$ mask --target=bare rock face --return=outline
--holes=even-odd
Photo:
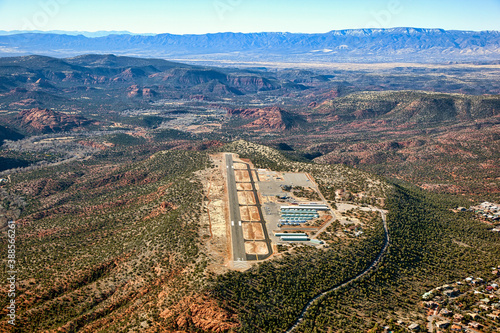
[[[264,91],[273,90],[277,88],[272,82],[266,79],[261,77],[249,76],[231,76],[227,78],[230,85],[242,90],[247,91]]]
[[[45,80],[41,78],[37,80],[33,85],[35,89],[55,89],[55,87],[46,80]]]
[[[300,118],[278,107],[264,107],[266,108],[254,109],[232,109],[228,111],[228,115],[233,117],[235,116],[244,119],[256,119],[242,127],[260,130],[286,130],[294,127],[298,127]]]
[[[81,115],[70,115],[48,109],[35,108],[22,111],[18,114],[17,118],[20,122],[21,127],[28,132],[33,133],[52,133],[68,131],[72,130],[76,128],[83,127],[90,124],[92,122]]]
[[[131,85],[127,90],[127,96],[130,98],[138,97],[147,98],[151,98],[157,95],[156,91],[153,90],[149,88],[140,88],[140,87],[136,85]]]
[[[192,332],[194,327],[206,331],[218,333],[235,331],[239,326],[236,321],[236,316],[224,310],[212,299],[200,295],[192,297],[186,296],[173,306],[160,313],[160,317],[164,318],[171,322],[174,322],[177,329],[175,332]],[[164,297],[163,293],[160,293],[159,300]]]

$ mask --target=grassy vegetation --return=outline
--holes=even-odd
[[[364,332],[372,328],[374,332],[381,332],[382,325],[389,325],[397,332],[405,332],[404,328],[395,324],[397,320],[402,320],[406,323],[418,322],[425,327],[425,313],[419,303],[423,293],[439,285],[461,280],[470,275],[479,276],[488,276],[491,272],[490,267],[498,265],[500,253],[500,236],[487,230],[487,226],[474,220],[471,214],[457,214],[450,211],[450,207],[463,203],[462,199],[444,195],[433,194],[405,185],[397,185],[387,204],[389,211],[388,218],[391,240],[388,254],[379,270],[345,290],[337,292],[311,311],[300,328],[299,332],[326,332],[330,330],[338,332]]]
[[[317,201],[321,199],[314,189],[309,188],[305,188],[301,186],[296,186],[292,187],[291,192],[297,197],[301,198],[305,198],[311,201]]]
[[[147,116],[135,117],[123,117],[123,118],[122,122],[126,124],[148,128],[157,128],[161,123],[165,121],[171,120],[174,118],[169,118],[151,115],[145,115]]]
[[[114,134],[107,137],[106,138],[107,141],[116,145],[127,146],[131,146],[138,145],[146,143],[146,140],[142,137],[136,137],[123,133],[117,133],[119,134]]]
[[[104,154],[85,163],[62,165],[14,175],[9,189],[28,199],[28,207],[19,220],[17,267],[20,272],[18,284],[18,324],[12,332],[36,332],[59,328],[75,332],[86,327],[95,327],[95,331],[127,331],[134,328],[172,325],[168,318],[159,316],[160,309],[171,306],[186,296],[200,291],[205,284],[204,269],[207,264],[206,256],[199,251],[198,229],[203,200],[201,185],[192,173],[210,166],[208,156],[202,153],[179,151],[167,151],[141,157],[137,162],[119,155],[128,153],[118,149],[107,153],[119,158],[110,157],[114,164],[108,162],[109,155]],[[4,308],[7,300],[3,297],[0,305]],[[7,248],[3,238],[2,249]]]
[[[424,124],[427,128],[431,123],[454,122],[461,120],[470,120],[487,118],[498,114],[500,107],[500,98],[496,96],[473,96],[426,92],[409,90],[405,91],[361,92],[331,100],[321,105],[318,109],[323,112],[329,111],[346,121],[374,118],[388,120],[396,124],[405,123]]]
[[[360,242],[340,243],[333,245],[327,250],[317,250],[310,247],[298,248],[293,255],[286,256],[281,259],[266,262],[244,273],[234,272],[219,277],[212,292],[219,301],[222,307],[238,315],[238,321],[240,325],[239,332],[254,332],[258,331],[273,332],[284,332],[297,317],[308,300],[325,290],[350,279],[363,270],[376,258],[383,245],[384,235],[382,226],[380,223],[377,228],[368,232],[368,236]]]
[[[390,211],[388,218],[391,240],[389,251],[378,270],[351,285],[332,294],[319,304],[314,305],[307,314],[304,322],[299,327],[298,332],[383,332],[382,327],[388,324],[394,332],[405,332],[406,328],[395,323],[400,319],[406,323],[417,322],[425,327],[425,313],[420,304],[422,294],[438,285],[456,281],[470,275],[483,276],[491,275],[490,266],[497,266],[500,253],[500,239],[498,235],[489,231],[485,225],[473,220],[470,214],[457,215],[449,210],[450,206],[463,204],[463,199],[430,193],[405,185],[396,185],[386,205]],[[218,278],[215,292],[223,307],[238,314],[240,326],[239,332],[282,332],[287,329],[310,298],[331,286],[338,284],[362,269],[374,256],[381,245],[380,222],[377,229],[369,231],[370,235],[359,243],[352,241],[347,245],[336,243],[326,250],[304,249],[282,259],[264,263],[245,273],[234,272]]]
[[[161,61],[104,56],[87,56],[81,59],[61,60],[38,57],[7,59],[0,71],[7,83],[0,106],[3,112],[0,139],[22,139],[22,135],[3,126],[20,130],[19,109],[33,107],[25,101],[63,112],[79,113],[98,122],[82,132],[45,135],[3,144],[0,154],[0,170],[31,165],[22,171],[11,173],[12,183],[0,187],[3,210],[24,211],[18,222],[18,319],[17,332],[65,331],[76,332],[228,331],[237,326],[240,332],[281,332],[290,326],[307,301],[319,292],[352,277],[374,259],[381,246],[381,221],[379,215],[351,211],[346,216],[359,218],[368,225],[362,237],[341,239],[333,234],[344,231],[338,222],[320,236],[330,242],[324,251],[298,246],[278,260],[265,262],[244,273],[235,272],[208,279],[209,256],[201,251],[200,222],[205,198],[196,171],[210,167],[208,154],[188,150],[206,150],[240,138],[278,147],[282,152],[240,139],[214,151],[232,151],[264,168],[311,173],[326,200],[370,204],[387,209],[392,244],[379,270],[312,307],[299,332],[380,332],[383,325],[389,325],[394,332],[404,331],[394,323],[399,319],[424,323],[424,314],[418,304],[421,294],[435,286],[471,275],[487,275],[489,267],[500,264],[500,238],[468,213],[455,214],[448,209],[472,204],[469,199],[499,201],[500,143],[498,116],[500,109],[498,70],[494,68],[434,67],[305,71],[278,70],[253,73],[272,91],[259,91],[259,80],[226,80],[243,74],[238,70],[194,69]],[[239,128],[253,120],[223,116],[231,110],[277,105],[302,121],[299,127],[286,131],[275,130],[257,131]],[[163,121],[175,120],[180,129],[202,124],[197,133],[158,128]],[[128,88],[151,89],[149,98],[129,98]],[[427,192],[404,183],[390,184],[383,177],[401,179],[431,191]],[[41,74],[52,88],[32,84]],[[0,255],[6,258],[6,237],[0,239]],[[135,125],[148,129],[143,137],[132,131]],[[76,136],[65,143],[50,139],[65,135]],[[298,190],[297,194],[317,200],[311,192]],[[116,132],[115,122],[124,124],[123,133]],[[22,67],[9,66],[11,61],[22,61]],[[464,196],[441,195],[442,191]],[[0,299],[4,311],[7,298]],[[69,68],[67,61],[79,64]],[[7,330],[3,320],[0,331]]]
[[[378,254],[383,244],[382,220],[376,215],[351,210],[346,215],[359,218],[368,225],[362,237],[335,239],[322,250],[298,246],[278,259],[262,263],[243,273],[235,272],[214,276],[206,271],[211,258],[201,251],[199,231],[204,199],[202,187],[193,172],[211,167],[207,153],[180,150],[162,151],[159,143],[147,143],[129,146],[125,137],[116,147],[97,152],[87,161],[52,166],[12,175],[12,183],[5,188],[28,201],[19,222],[18,247],[18,269],[23,273],[18,285],[19,323],[17,332],[38,332],[44,330],[90,331],[94,332],[155,331],[159,329],[191,331],[228,331],[236,326],[239,332],[283,332],[292,324],[308,300],[322,291],[350,279],[366,268]],[[428,192],[405,184],[388,184],[379,177],[341,165],[323,165],[289,160],[276,150],[244,141],[237,141],[218,149],[234,152],[251,159],[257,167],[266,167],[276,170],[309,172],[314,176],[327,199],[334,201],[336,189],[349,194],[349,199],[360,203],[368,200],[389,210],[388,219],[391,241],[388,252],[379,269],[348,287],[333,294],[311,308],[299,330],[305,332],[362,332],[391,324],[398,332],[397,319],[424,324],[424,314],[418,303],[422,294],[435,286],[473,275],[487,274],[491,266],[498,265],[500,238],[468,213],[454,214],[449,208],[467,205],[467,199]],[[201,302],[200,309],[220,309],[214,326],[200,324],[197,311],[192,306]],[[335,225],[326,232],[333,233],[341,226]],[[0,306],[5,307],[7,299],[3,297]]]
[[[177,130],[173,129],[163,129],[153,132],[153,136],[156,141],[173,140],[192,140],[196,138],[196,136],[190,133]]]

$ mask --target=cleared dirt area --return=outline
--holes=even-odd
[[[264,255],[268,254],[267,245],[265,242],[259,241],[251,241],[249,242],[245,242],[245,252],[248,254]]]
[[[247,170],[247,166],[246,164],[238,163],[234,163],[234,169],[239,170]]]
[[[238,201],[240,204],[241,205],[255,205],[256,203],[256,201],[253,192],[249,191],[238,191]]]
[[[254,223],[248,222],[242,224],[244,239],[247,240],[265,240],[263,229],[261,223]]]
[[[227,269],[225,266],[229,258],[227,221],[226,216],[227,206],[225,188],[225,180],[222,173],[226,166],[222,166],[222,155],[218,154],[210,156],[216,167],[215,169],[208,169],[198,172],[198,176],[202,183],[204,188],[204,192],[208,199],[204,204],[207,210],[200,218],[201,229],[200,236],[203,241],[204,250],[209,256],[209,270],[217,274],[223,274]]]
[[[260,221],[260,215],[257,207],[255,206],[240,206],[240,210],[241,220],[244,221]]]
[[[251,221],[248,206],[240,206],[240,216],[242,221]]]
[[[250,183],[250,178],[249,174],[247,170],[235,170],[235,178],[236,182]]]
[[[240,191],[250,191],[252,190],[252,186],[251,183],[237,183],[236,186],[237,186],[237,190]]]
[[[261,220],[259,212],[257,207],[255,206],[248,206],[248,208],[250,216],[250,221],[259,221]]]

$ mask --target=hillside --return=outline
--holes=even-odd
[[[421,305],[421,295],[432,288],[463,279],[470,275],[490,278],[491,266],[497,266],[500,238],[477,221],[471,221],[470,216],[458,216],[448,210],[449,205],[458,204],[459,200],[436,196],[402,186],[396,186],[390,195],[387,207],[390,211],[388,218],[390,241],[389,250],[379,269],[349,286],[341,289],[323,298],[306,313],[305,319],[294,332],[332,331],[337,332],[383,332],[383,326],[390,326],[393,332],[406,332],[410,323],[418,323],[422,328],[427,326],[427,310]],[[356,273],[362,271],[366,264],[363,259],[372,258],[381,246],[381,237],[375,233],[362,242],[347,244],[337,243],[325,251],[305,249],[293,255],[263,264],[247,272],[227,274],[219,277],[216,286],[216,294],[224,308],[235,313],[241,326],[240,332],[253,332],[263,330],[270,332],[285,332],[295,320],[308,300],[322,291],[346,281]]]
[[[200,221],[204,200],[202,185],[194,172],[210,167],[209,156],[204,153],[181,151],[158,151],[159,147],[136,145],[134,149],[120,145],[116,148],[95,154],[90,160],[79,163],[55,165],[34,171],[14,174],[8,188],[1,187],[2,213],[13,214],[15,203],[29,197],[29,203],[17,221],[18,228],[17,243],[19,247],[16,264],[20,272],[16,300],[18,320],[13,330],[4,320],[0,325],[0,331],[19,332],[38,332],[48,330],[62,330],[86,332],[109,331],[128,331],[133,327],[144,332],[154,332],[161,328],[179,326],[190,332],[189,326],[204,331],[224,331],[233,326],[224,322],[230,317],[202,292],[207,283],[207,265],[212,259],[202,252],[202,226]],[[7,198],[5,189],[11,193],[12,198]],[[189,309],[193,313],[189,316],[183,315]],[[5,297],[1,305],[5,309]],[[3,246],[6,239],[2,237]]]
[[[293,129],[305,124],[305,119],[300,116],[289,112],[278,107],[267,107],[259,109],[230,109],[227,114],[231,119],[242,120],[250,120],[247,124],[241,126],[241,128],[246,128],[258,131],[271,131],[276,130],[280,131]]]
[[[356,93],[348,96],[326,101],[314,109],[319,113],[313,116],[326,117],[331,120],[347,122],[359,120],[383,120],[397,125],[406,123],[419,124],[425,124],[455,122],[464,122],[498,116],[500,112],[500,96],[472,96],[413,91],[401,91],[395,92],[387,91],[385,92],[368,92]]]
[[[297,327],[297,332],[325,331],[346,332],[370,331],[379,332],[379,328],[389,325],[394,332],[405,332],[409,323],[419,323],[421,327],[427,326],[426,309],[421,307],[421,295],[432,287],[465,278],[470,275],[487,277],[491,274],[490,267],[497,265],[500,238],[489,230],[490,227],[470,218],[470,214],[461,215],[451,212],[449,207],[466,203],[462,198],[431,194],[404,184],[388,184],[369,174],[340,165],[321,166],[308,163],[299,163],[289,160],[276,150],[242,141],[236,141],[222,148],[252,159],[257,167],[310,172],[319,182],[323,194],[328,198],[329,189],[344,186],[348,189],[354,189],[353,198],[363,187],[388,198],[383,207],[389,210],[388,219],[390,239],[389,251],[379,269],[349,286],[325,297],[307,312],[303,323]],[[214,292],[223,308],[236,315],[241,332],[253,332],[263,330],[270,332],[284,332],[290,327],[308,300],[322,291],[337,285],[362,271],[366,264],[366,259],[372,259],[382,246],[381,230],[377,229],[360,242],[337,242],[326,250],[302,249],[290,255],[262,264],[242,273],[236,272],[219,276],[216,282]]]
[[[0,146],[3,144],[4,140],[18,140],[23,138],[24,136],[21,134],[11,129],[0,125]]]
[[[437,29],[403,28],[385,29],[362,29],[340,30],[317,34],[281,33],[221,33],[201,35],[179,35],[165,34],[141,36],[142,35],[118,34],[96,37],[41,33],[25,33],[0,36],[4,56],[32,54],[40,54],[61,57],[90,53],[114,53],[122,55],[138,55],[148,57],[173,57],[257,61],[279,60],[285,54],[289,60],[300,61],[356,62],[380,61],[435,62],[461,61],[497,60],[500,52],[500,33],[495,31],[472,32],[468,31],[449,31]]]
[[[62,59],[40,56],[0,58],[0,125],[25,134],[53,133],[80,128],[78,135],[93,135],[89,130],[108,131],[126,131],[134,137],[150,140],[157,135],[151,131],[166,129],[182,132],[181,137],[193,137],[224,142],[243,139],[277,147],[282,143],[289,147],[288,155],[298,159],[315,159],[322,163],[342,163],[392,178],[402,179],[435,191],[476,195],[489,200],[498,196],[498,139],[500,76],[497,65],[370,65],[326,68],[273,70],[264,67],[239,69],[194,66],[162,60],[94,54]],[[27,120],[31,110],[51,110],[52,115],[38,117],[42,122]],[[43,156],[31,157],[26,155],[22,159],[39,162]],[[17,159],[13,154],[2,151],[0,157]],[[28,155],[35,144],[24,144]],[[62,149],[54,147],[58,154],[67,155]],[[471,172],[480,178],[470,179]],[[90,121],[91,125],[79,126]]]
[[[120,133],[94,137],[92,142],[75,140],[74,145],[92,145],[91,157],[74,163],[56,163],[11,174],[12,182],[1,187],[3,211],[10,217],[18,209],[18,268],[23,274],[18,281],[19,327],[12,332],[32,332],[62,330],[88,332],[167,331],[190,332],[253,332],[258,331],[283,332],[294,322],[306,303],[317,294],[355,276],[372,262],[383,246],[384,232],[380,219],[374,219],[374,229],[367,229],[364,237],[335,240],[323,249],[297,246],[288,254],[279,256],[242,272],[213,269],[219,263],[208,245],[211,235],[206,208],[215,190],[202,180],[220,176],[214,166],[213,154],[224,151],[237,153],[242,158],[250,158],[257,168],[311,173],[327,200],[335,204],[349,202],[374,205],[389,210],[388,222],[391,239],[388,251],[378,270],[328,297],[308,311],[299,332],[318,329],[349,332],[366,331],[377,326],[392,325],[399,319],[425,324],[425,314],[420,305],[420,296],[431,287],[469,276],[489,273],[491,266],[498,264],[499,237],[467,213],[458,215],[449,209],[467,203],[467,199],[429,193],[405,184],[389,183],[381,177],[340,164],[326,165],[292,160],[276,149],[242,140],[222,145],[218,142],[200,141],[181,132],[163,130],[152,140]],[[346,196],[338,199],[335,194],[340,188]],[[225,193],[223,183],[218,193]]]
[[[123,135],[99,138],[115,142],[115,146],[96,150],[90,159],[76,163],[56,164],[12,174],[12,182],[1,188],[3,211],[12,214],[16,202],[29,197],[29,202],[17,220],[19,229],[17,266],[24,274],[19,277],[17,298],[19,322],[14,332],[35,332],[58,329],[87,332],[126,331],[133,329],[149,332],[165,329],[172,331],[225,332],[242,325],[234,313],[222,308],[218,302],[214,277],[228,270],[219,268],[214,275],[214,257],[206,246],[210,234],[205,209],[207,202],[200,173],[213,174],[211,158],[206,152],[186,151],[180,142],[169,140],[159,143],[149,143],[144,140],[127,141]],[[342,166],[329,166],[292,162],[273,149],[243,141],[217,148],[222,151],[237,150],[242,154],[253,151],[258,163],[277,163],[280,167],[314,172],[322,186],[345,187],[346,191],[364,194],[375,203],[382,205],[389,187],[377,177]],[[351,267],[364,265],[378,245],[377,239],[369,239],[342,254],[343,259],[355,254]],[[341,264],[334,251],[328,251],[323,258],[331,261],[331,270]],[[351,274],[346,266],[343,276]],[[223,277],[231,279],[232,273]]]
[[[199,67],[157,59],[145,59],[107,55],[85,55],[72,58],[59,59],[42,56],[31,56],[8,58],[0,58],[0,100],[3,106],[8,108],[41,106],[50,107],[63,104],[68,108],[74,109],[76,104],[88,107],[92,101],[98,105],[104,102],[115,105],[121,101],[127,103],[127,89],[147,90],[153,93],[139,94],[146,102],[168,98],[188,98],[192,96],[202,96],[206,98],[216,98],[237,96],[265,91],[279,90],[282,84],[274,78],[260,72]]]
[[[436,323],[427,319],[428,309],[422,305],[422,295],[433,288],[461,281],[470,276],[483,277],[485,281],[498,280],[491,272],[491,267],[498,266],[498,261],[500,238],[497,233],[492,233],[487,226],[471,218],[470,213],[460,215],[450,211],[449,207],[461,203],[462,199],[454,197],[435,195],[404,185],[397,185],[388,202],[388,218],[391,241],[389,252],[381,267],[370,276],[357,282],[350,288],[346,288],[327,297],[310,312],[297,332],[309,332],[313,330],[329,330],[337,332],[354,332],[359,331],[382,332],[384,326],[389,326],[392,332],[407,332],[411,323],[418,323],[422,330]],[[453,314],[468,316],[465,308],[478,309],[479,304],[473,300],[465,307],[467,296],[460,292],[460,296],[455,299],[444,297],[439,309],[448,309]],[[486,319],[481,321],[493,329],[498,328],[498,323]],[[461,326],[466,326],[467,321],[462,321]],[[492,295],[493,300],[499,297]]]
[[[28,133],[39,133],[37,134],[51,133],[64,132],[72,130],[80,129],[91,124],[91,121],[80,115],[69,115],[51,110],[47,109],[33,108],[35,109],[21,111],[17,117],[18,126]]]
[[[500,32],[449,31],[437,29],[396,28],[343,30],[319,34],[268,33],[226,33],[199,35],[161,35],[28,33],[7,35],[0,32],[0,234],[0,253],[6,265],[11,253],[8,228],[16,227],[16,327],[0,320],[0,332],[164,333],[357,333],[408,332],[409,324],[418,324],[423,332],[437,319],[427,307],[436,307],[465,328],[473,320],[487,326],[486,333],[500,329],[500,207],[474,211],[482,201],[500,202]],[[1,297],[0,312],[3,319],[8,312],[9,298]],[[423,302],[423,295],[432,289],[431,304]],[[7,296],[9,284],[0,284],[0,293]],[[11,272],[0,270],[0,279],[6,281]]]
[[[1,209],[11,215],[16,202],[27,196],[30,201],[17,219],[19,230],[17,241],[23,249],[18,252],[17,265],[23,273],[18,282],[19,325],[19,332],[35,332],[59,329],[89,332],[111,331],[120,332],[135,328],[151,333],[160,328],[188,332],[195,330],[210,332],[223,332],[240,325],[232,313],[221,308],[211,290],[214,286],[213,255],[207,250],[208,224],[204,209],[208,199],[204,193],[200,172],[213,173],[211,158],[206,152],[187,151],[182,148],[184,143],[168,139],[160,143],[149,143],[144,140],[126,140],[126,134],[99,138],[114,142],[115,146],[96,149],[92,157],[78,163],[56,164],[12,174],[12,182],[1,189],[0,193],[5,201],[9,192],[11,196]],[[322,185],[342,186],[354,193],[363,193],[375,203],[382,204],[388,188],[381,180],[366,173],[341,166],[326,166],[292,162],[273,149],[240,140],[217,150],[237,150],[242,153],[254,151],[258,163],[275,162],[285,168],[308,170],[317,174]],[[369,251],[360,247],[353,251],[359,254]],[[376,242],[367,241],[366,245],[377,246]],[[358,260],[360,265],[368,258]]]

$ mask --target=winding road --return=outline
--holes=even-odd
[[[285,333],[290,333],[294,331],[300,324],[309,308],[317,301],[327,295],[338,290],[347,286],[353,282],[361,278],[370,272],[376,269],[386,252],[390,242],[389,234],[386,219],[386,214],[382,210],[378,210],[382,217],[385,233],[385,238],[384,247],[378,255],[376,259],[372,262],[370,266],[356,276],[349,280],[341,284],[327,290],[317,295],[313,298],[307,303],[299,316],[292,326]]]

